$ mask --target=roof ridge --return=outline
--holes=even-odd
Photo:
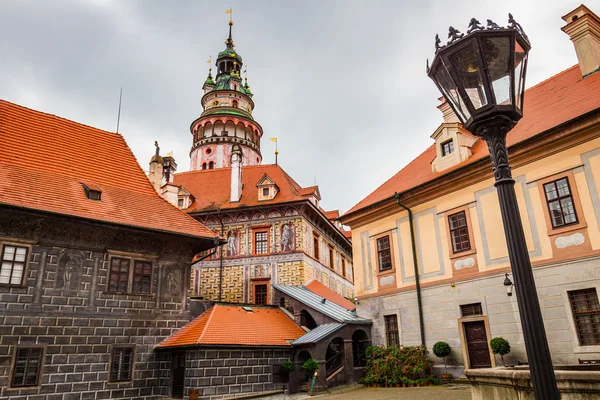
[[[72,123],[83,126],[87,128],[90,128],[96,131],[109,134],[118,136],[123,137],[121,133],[112,132],[108,131],[70,119],[53,114],[42,111],[32,108],[18,104],[12,102],[4,99],[0,99],[0,103],[4,103],[8,105],[13,107],[22,109],[37,113],[42,114],[49,117],[70,123]]]
[[[210,313],[208,316],[206,323],[205,323],[203,328],[202,333],[198,338],[196,342],[196,344],[200,344],[202,339],[206,333],[207,329],[214,314],[214,311],[218,304],[214,304],[209,311]]]

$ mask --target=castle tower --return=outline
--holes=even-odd
[[[240,75],[243,65],[242,58],[235,50],[232,38],[232,28],[233,22],[229,20],[229,38],[225,41],[226,49],[220,52],[216,61],[217,72],[214,81],[212,75],[212,67],[203,86],[204,94],[201,100],[203,112],[191,125],[190,130],[193,136],[193,144],[190,154],[190,170],[198,170],[231,167],[232,147],[237,144],[242,151],[242,166],[260,165],[262,160],[260,149],[260,140],[263,134],[262,127],[253,119],[252,112],[254,108],[253,96],[247,82],[247,76],[244,83]]]

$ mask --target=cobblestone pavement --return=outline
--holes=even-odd
[[[468,385],[453,385],[423,387],[407,388],[366,388],[362,387],[354,390],[337,393],[328,394],[321,396],[315,396],[315,399],[319,398],[323,400],[418,400],[471,400],[471,391]]]

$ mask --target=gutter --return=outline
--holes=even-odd
[[[414,270],[417,299],[419,322],[420,329],[421,343],[424,347],[425,343],[425,336],[422,303],[420,282],[419,273],[418,262],[417,258],[415,237],[413,225],[413,214],[410,208],[407,207],[400,202],[400,194],[395,192],[394,197],[398,205],[404,209],[408,212],[409,222],[411,238],[411,244]]]

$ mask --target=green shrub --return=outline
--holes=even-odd
[[[293,362],[289,360],[285,360],[287,361],[282,362],[281,366],[281,370],[284,372],[292,372],[295,368],[295,366]]]
[[[302,366],[301,368],[308,372],[309,374],[313,374],[314,372],[315,371],[319,369],[319,366],[317,361],[313,359],[308,359]]]
[[[405,346],[397,347],[395,346],[387,347],[372,346],[366,349],[365,355],[367,362],[365,382],[386,385],[394,385],[404,383],[410,385],[424,385],[436,382],[431,375],[431,368],[433,363],[428,357],[428,350],[423,346]]]
[[[499,354],[501,357],[504,366],[504,361],[503,356],[509,353],[510,353],[511,349],[509,342],[505,339],[501,337],[494,337],[490,342],[490,346],[494,354]]]

